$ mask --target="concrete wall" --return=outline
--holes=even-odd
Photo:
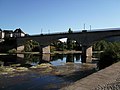
[[[91,46],[87,48],[86,51],[86,62],[91,62],[92,60],[92,46]]]
[[[49,61],[50,61],[50,54],[42,54],[42,60]]]

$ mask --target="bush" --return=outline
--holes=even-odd
[[[8,53],[16,53],[16,49],[11,49],[13,50],[9,50]]]
[[[104,51],[106,48],[107,50],[108,42],[104,40],[100,40],[102,41],[96,42],[93,46],[93,50],[100,51]]]
[[[24,50],[27,52],[32,52],[33,49],[35,52],[35,50],[39,51],[39,47],[38,49],[39,45],[39,43],[35,41],[31,40],[28,41],[24,44],[25,48]]]
[[[100,60],[98,64],[100,69],[102,69],[120,60],[120,52],[119,54],[120,50],[120,43],[116,42],[110,43],[112,42],[109,42],[106,48],[103,53],[100,54]]]

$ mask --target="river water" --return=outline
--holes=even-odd
[[[15,55],[8,55],[0,56],[0,61],[1,67],[12,67],[12,65],[16,65],[18,67],[26,67],[29,69],[28,71],[11,73],[9,74],[1,74],[0,77],[0,90],[56,90],[68,85],[69,85],[82,78],[92,73],[96,72],[96,65],[90,64],[92,63],[86,64],[82,63],[81,60],[81,55],[79,54],[57,54],[53,55],[47,54],[42,55],[24,54],[19,54]],[[48,68],[46,72],[46,69],[34,69],[30,68],[30,67],[42,64],[44,63],[48,63],[53,67]]]

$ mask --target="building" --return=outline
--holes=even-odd
[[[8,38],[13,37],[13,31],[11,30],[5,30],[3,31],[2,32],[2,38]]]
[[[10,30],[4,30],[0,29],[0,39],[5,38],[18,37],[23,37],[27,35],[19,28],[19,29],[14,30],[16,31]]]
[[[13,33],[13,37],[24,37],[26,34],[19,28],[20,29],[16,29]]]
[[[2,37],[2,29],[0,29],[0,40]]]

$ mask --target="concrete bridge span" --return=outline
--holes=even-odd
[[[91,46],[97,41],[107,38],[116,36],[120,36],[120,29],[105,29],[104,31],[100,31],[103,29],[100,30],[88,31],[85,30],[81,32],[66,33],[62,33],[48,34],[32,35],[30,36],[17,38],[17,46],[19,46],[24,45],[22,44],[29,40],[34,40],[38,42],[39,42],[39,43],[41,47],[45,47],[49,45],[51,45],[49,44],[59,39],[64,38],[68,38],[76,41],[80,44],[82,45],[82,49],[83,57],[85,60],[86,62],[86,59],[92,57],[92,48]],[[49,49],[48,51],[50,52]]]

